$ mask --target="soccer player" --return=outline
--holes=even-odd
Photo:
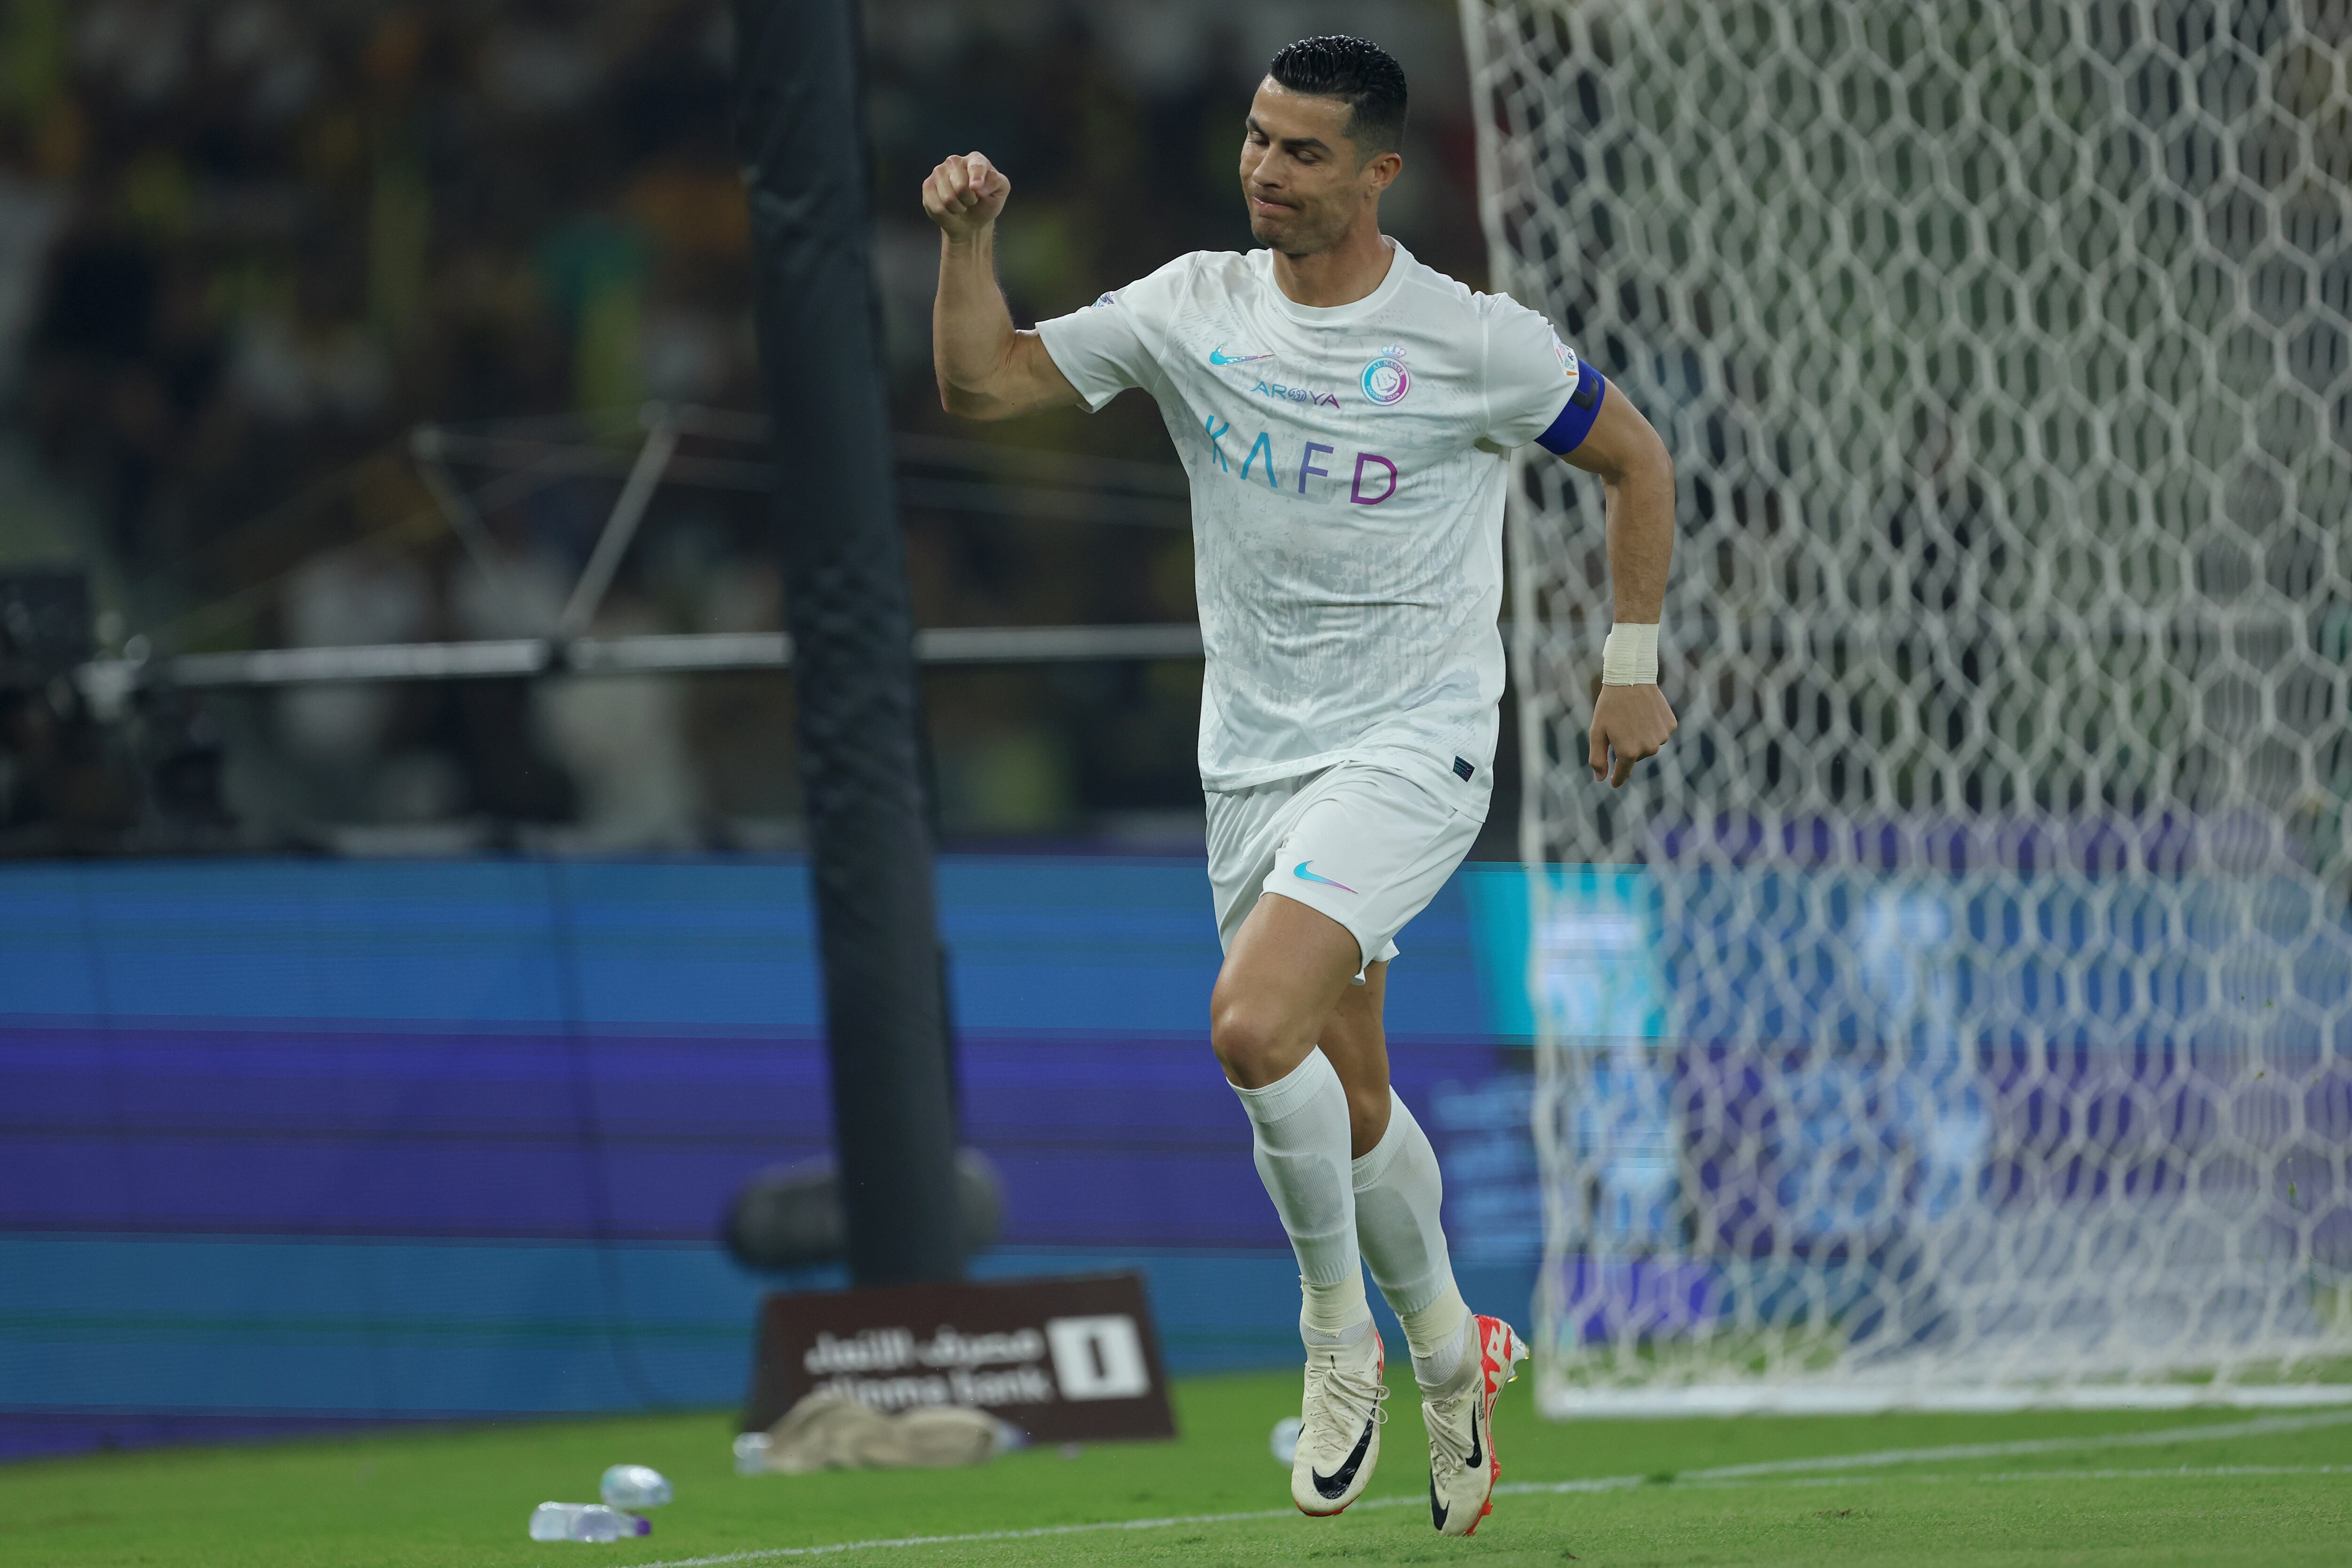
[[[1395,59],[1363,39],[1323,36],[1276,55],[1247,115],[1239,174],[1257,251],[1188,254],[1077,312],[1016,331],[993,275],[992,240],[1011,184],[979,152],[946,160],[925,181],[923,203],[944,235],[933,324],[936,377],[948,411],[983,421],[1071,405],[1097,410],[1127,387],[1154,396],[1191,480],[1205,672],[1199,742],[1214,908],[1226,958],[1211,999],[1211,1043],[1252,1124],[1255,1160],[1301,1269],[1307,1373],[1292,1497],[1308,1515],[1338,1514],[1363,1492],[1379,1457],[1385,1357],[1361,1281],[1366,1262],[1408,1336],[1429,1444],[1433,1522],[1442,1533],[1468,1536],[1492,1504],[1494,1404],[1526,1352],[1507,1322],[1470,1313],[1455,1285],[1440,1222],[1441,1174],[1429,1141],[1389,1084],[1381,1006],[1395,937],[1463,859],[1486,816],[1505,664],[1497,626],[1507,452],[1532,441],[1602,479],[1615,616],[1589,738],[1592,774],[1620,786],[1676,725],[1655,683],[1657,625],[1671,549],[1674,485],[1668,453],[1645,418],[1531,310],[1441,276],[1379,231],[1379,199],[1401,172],[1407,83]]]

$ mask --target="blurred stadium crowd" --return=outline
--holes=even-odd
[[[726,117],[730,24],[722,0],[0,0],[0,569],[73,562],[91,573],[101,648],[151,653],[525,635],[546,631],[605,519],[644,401],[757,409],[745,211]],[[1454,11],[1441,0],[1365,4],[868,0],[869,115],[894,417],[931,468],[986,481],[1025,471],[1015,447],[1166,464],[1166,440],[1146,403],[980,432],[940,416],[929,385],[927,325],[936,247],[913,193],[938,157],[980,146],[1015,181],[1002,269],[1024,320],[1066,310],[1189,248],[1249,245],[1234,187],[1240,117],[1266,56],[1288,38],[1341,25],[1384,38],[1415,75],[1410,177],[1389,202],[1390,227],[1434,266],[1480,278],[1472,142]],[[341,688],[207,696],[236,844],[414,853],[510,844],[607,849],[789,845],[795,834],[787,679],[739,676]],[[926,688],[945,835],[1197,839],[1196,664],[1141,663],[931,671]],[[952,504],[971,486],[917,486],[905,511],[919,626],[1184,621],[1192,616],[1189,539],[1167,507],[1132,525]],[[761,495],[667,483],[593,628],[602,633],[772,628],[781,611]],[[469,563],[416,469],[410,433],[423,422],[481,437],[455,467],[506,557],[503,594]],[[609,448],[598,472],[516,473],[551,444]],[[58,807],[0,788],[0,829]]]

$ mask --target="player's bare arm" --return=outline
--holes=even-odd
[[[991,422],[1050,408],[1079,405],[1082,400],[1033,331],[1016,331],[994,272],[993,244],[996,224],[1009,196],[1011,182],[982,154],[976,152],[943,160],[923,183],[924,209],[943,233],[933,325],[935,371],[943,407],[952,415]]]
[[[1616,626],[1654,626],[1658,623],[1674,542],[1675,482],[1671,458],[1653,426],[1612,384],[1586,438],[1567,456],[1568,462],[1602,479],[1607,551]],[[1677,727],[1677,720],[1656,683],[1601,686],[1595,702],[1588,760],[1594,778],[1622,788],[1636,763],[1659,752]]]

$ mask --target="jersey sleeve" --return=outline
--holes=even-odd
[[[1599,412],[1608,385],[1599,371],[1559,340],[1547,320],[1506,298],[1490,299],[1486,321],[1486,439],[1506,449],[1534,442],[1564,456],[1583,441]]]
[[[1092,305],[1069,314],[1038,322],[1036,330],[1049,356],[1086,402],[1090,412],[1097,411],[1120,391],[1151,384],[1166,338],[1171,307],[1179,294],[1191,258],[1181,258],[1147,277],[1100,296]]]

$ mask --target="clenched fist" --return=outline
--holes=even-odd
[[[1601,686],[1596,699],[1590,733],[1589,763],[1595,782],[1604,781],[1620,789],[1629,781],[1635,763],[1657,753],[1678,726],[1677,719],[1656,685]]]
[[[1010,183],[984,154],[975,152],[942,161],[924,182],[922,196],[925,210],[950,241],[963,242],[978,238],[992,226],[1004,205],[1010,191]]]

